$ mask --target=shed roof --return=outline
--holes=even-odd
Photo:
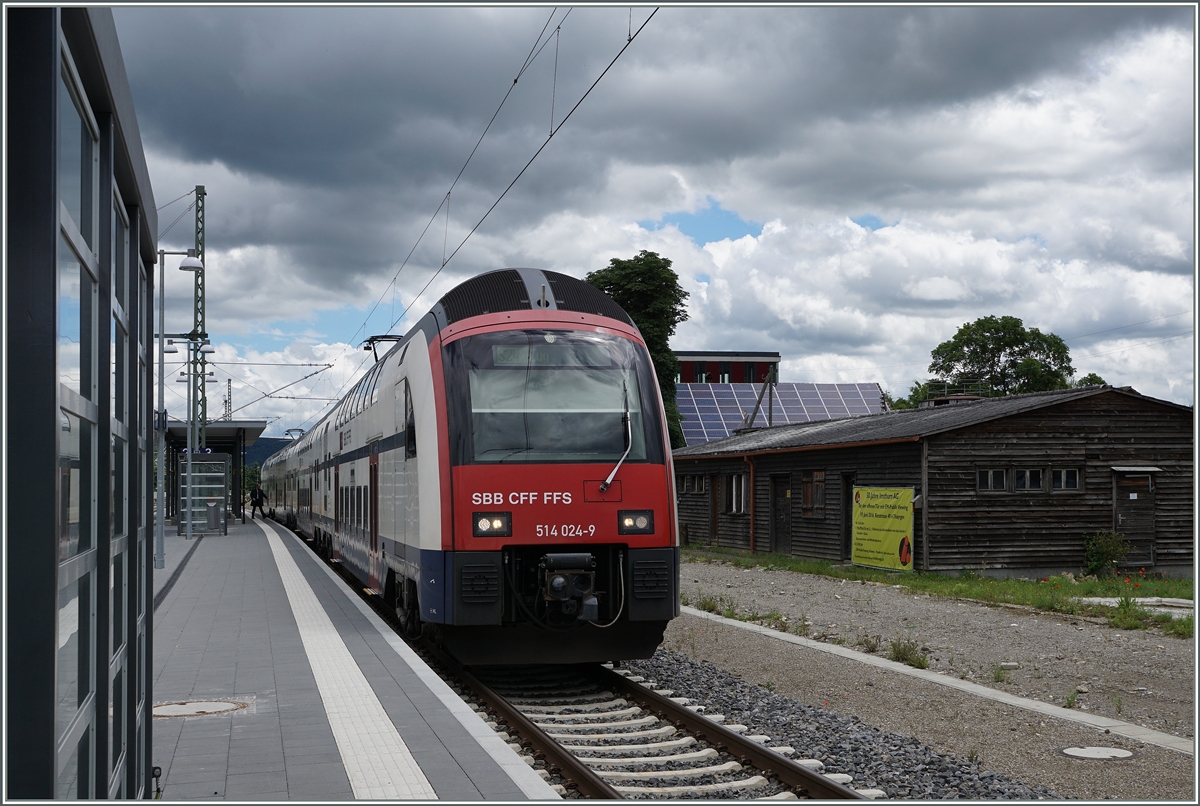
[[[699,458],[878,443],[917,441],[921,438],[1034,410],[1103,394],[1123,395],[1171,407],[1191,413],[1190,407],[1141,395],[1127,387],[1094,386],[1060,391],[1043,392],[984,399],[975,402],[918,409],[895,410],[884,413],[758,429],[710,442],[674,450],[673,455],[676,459]]]

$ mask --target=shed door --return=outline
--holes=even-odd
[[[1131,548],[1124,561],[1127,566],[1149,566],[1155,563],[1155,494],[1152,479],[1149,475],[1123,475],[1118,473],[1114,475],[1114,530],[1124,535]]]
[[[774,476],[770,477],[771,487],[771,551],[775,553],[791,554],[791,505],[789,477],[782,475]]]

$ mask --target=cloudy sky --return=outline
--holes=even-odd
[[[188,190],[205,184],[208,311],[219,381],[208,408],[218,410],[230,376],[237,416],[270,419],[269,437],[311,425],[372,359],[359,347],[366,335],[404,331],[450,287],[479,272],[515,265],[547,268],[579,276],[646,248],[670,258],[690,299],[674,348],[778,350],[784,381],[877,382],[897,396],[928,375],[929,351],[978,316],[1011,315],[1067,339],[1078,376],[1091,372],[1150,395],[1192,405],[1194,395],[1195,101],[1193,8],[665,8],[636,8],[115,8],[114,13],[137,111],[167,250],[190,247],[194,225]],[[184,274],[168,276],[168,328],[189,326],[191,289]],[[543,144],[541,153],[468,240],[469,233]],[[167,403],[174,417],[184,410],[179,396]]]

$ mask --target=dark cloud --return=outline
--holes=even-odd
[[[416,305],[422,313],[454,280],[506,264],[544,265],[581,276],[616,255],[654,248],[676,259],[681,276],[709,275],[738,286],[731,302],[693,300],[694,321],[679,331],[692,347],[778,349],[793,361],[824,354],[856,357],[870,364],[921,363],[955,325],[985,315],[1055,311],[1054,328],[1163,314],[1167,287],[1177,297],[1194,272],[1192,9],[1185,7],[1062,7],[692,8],[665,6]],[[575,103],[627,41],[628,9],[576,8],[514,88],[511,82],[551,12],[549,8],[123,7],[113,9],[156,189],[166,201],[198,181],[209,185],[209,246],[240,271],[264,265],[260,298],[226,293],[227,316],[279,320],[298,310],[373,303],[428,226],[398,282],[405,301],[422,288],[547,138]],[[632,223],[703,206],[710,197],[745,220],[781,222],[790,234],[714,268],[714,257],[669,228],[649,234]],[[440,215],[430,220],[507,90],[513,91]],[[845,220],[869,214],[897,227],[866,235]],[[1153,53],[1148,41],[1189,53]],[[634,28],[651,11],[634,8]],[[1151,325],[1129,337],[1163,332]]]

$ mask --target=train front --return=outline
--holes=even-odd
[[[581,320],[601,321],[599,317],[558,314],[559,323],[530,313],[511,323],[471,329],[442,340],[452,484],[453,558],[453,609],[442,637],[448,649],[466,663],[561,663],[649,657],[661,641],[667,622],[678,614],[678,554],[669,445],[658,388],[649,355],[634,328],[608,320],[602,325],[582,326]]]

